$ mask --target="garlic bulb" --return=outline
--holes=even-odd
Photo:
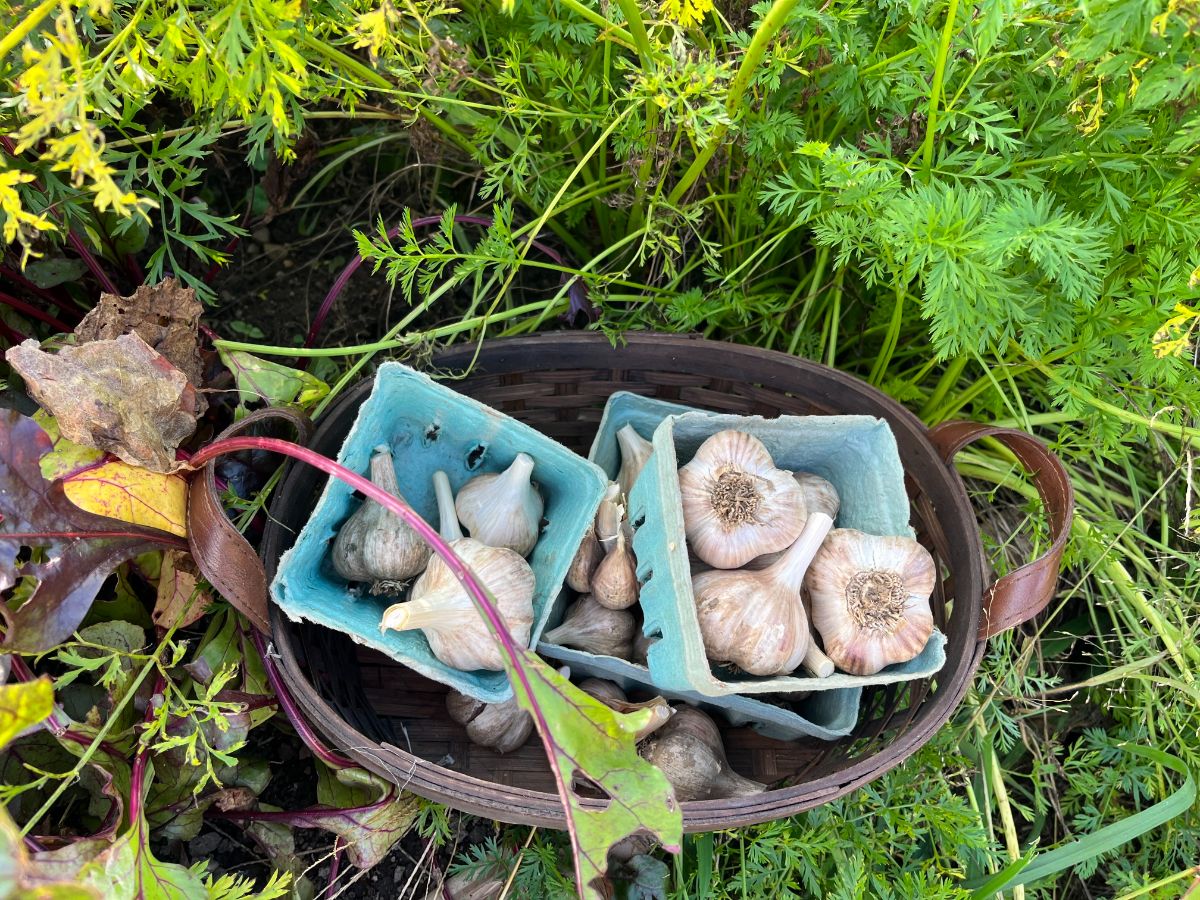
[[[518,453],[512,464],[503,472],[477,476],[463,486],[454,502],[458,517],[473,539],[492,547],[505,547],[527,557],[537,542],[544,506],[543,499],[530,480],[535,461],[528,454]]]
[[[765,791],[767,786],[736,774],[729,765],[717,725],[706,714],[692,707],[684,706],[679,708],[665,725],[639,747],[639,753],[662,771],[673,787],[677,800],[684,801],[716,799],[750,796]]]
[[[713,435],[703,442],[690,462],[679,470],[679,482],[686,537],[695,555],[711,566],[721,569],[734,569],[763,554],[787,548],[797,538],[807,516],[801,489],[789,472],[776,468],[767,450],[759,440],[742,432],[727,430]]]
[[[336,571],[350,582],[370,582],[372,593],[395,592],[404,582],[420,573],[428,563],[432,550],[416,532],[395,514],[368,498],[342,526],[333,542],[331,560]],[[370,461],[370,478],[373,483],[403,501],[398,487],[392,454],[389,448],[382,446],[376,449]]]
[[[622,495],[627,499],[638,476],[652,453],[653,446],[636,431],[631,424],[627,424],[617,431],[616,436],[621,454],[621,465],[618,475],[618,484]]]
[[[521,708],[514,696],[500,703],[488,704],[453,690],[447,694],[446,701],[447,710],[452,720],[465,726],[468,737],[474,743],[494,750],[499,753],[506,753],[516,749],[524,744],[533,730],[533,721],[528,712]]]
[[[833,529],[814,560],[805,582],[810,593],[813,621],[828,655],[838,668],[855,675],[872,675],[890,664],[907,661],[919,654],[929,639],[934,625],[929,600],[935,584],[936,568],[932,557],[919,543],[906,537],[874,536],[851,529]]]
[[[543,633],[543,639],[553,644],[575,648],[593,654],[626,658],[632,654],[633,640],[637,627],[634,616],[627,611],[609,609],[596,602],[592,595],[583,595],[567,609],[561,624]]]
[[[504,670],[502,651],[492,636],[464,586],[440,557],[434,555],[425,571],[413,586],[410,601],[393,605],[384,612],[380,629],[409,630],[418,628],[423,631],[435,656],[445,664],[460,670]],[[463,537],[456,517],[450,485],[445,473],[438,471],[433,477],[441,521],[440,533],[492,598],[510,635],[521,646],[528,646],[533,619],[534,574],[528,563],[513,550],[488,546],[475,539]]]
[[[576,552],[568,571],[566,581],[568,587],[580,593],[585,593],[589,591],[593,574],[600,561],[604,558],[604,552],[597,538],[594,526],[589,526],[587,533]]]
[[[800,595],[806,572],[826,532],[825,523],[831,521],[825,513],[813,512],[796,542],[775,563],[762,570],[711,570],[692,577],[693,593],[706,654],[714,662],[731,663],[750,674],[764,676],[790,673],[802,663],[812,643],[808,620]]]
[[[592,595],[599,604],[613,610],[627,609],[638,601],[638,586],[634,556],[630,549],[624,532],[619,530],[617,535],[615,548],[599,563],[593,575],[591,586]]]
[[[816,529],[818,525],[824,529],[826,534],[832,528],[840,506],[840,500],[834,486],[826,480],[812,473],[796,472],[792,475],[801,490],[805,501],[805,519],[804,523],[807,527],[813,512],[822,512],[826,518],[818,520],[808,527]],[[762,555],[745,564],[743,568],[757,570],[765,569],[780,558],[784,551],[779,551]],[[825,534],[821,534],[822,541]]]
[[[598,540],[605,552],[610,552],[615,544],[617,536],[620,532],[625,513],[625,506],[619,502],[619,488],[616,483],[612,481],[606,491],[598,508],[595,524],[596,535]]]
[[[580,689],[599,700],[607,706],[620,713],[629,713],[644,709],[650,709],[653,713],[647,724],[641,728],[635,737],[635,741],[640,741],[663,726],[672,716],[674,711],[662,696],[655,696],[650,700],[639,703],[630,702],[622,689],[612,681],[595,678],[589,678],[579,684]]]

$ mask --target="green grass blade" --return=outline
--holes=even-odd
[[[1155,748],[1128,746],[1128,751],[1145,757],[1184,776],[1184,782],[1173,794],[1151,807],[1100,829],[1092,834],[1047,852],[1033,855],[1029,860],[1019,860],[978,886],[973,885],[975,898],[985,898],[1003,890],[1035,882],[1116,848],[1186,812],[1196,800],[1197,791],[1194,779],[1183,760]]]

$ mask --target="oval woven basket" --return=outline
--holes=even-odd
[[[1021,596],[999,613],[1000,592],[989,593],[976,518],[960,478],[944,459],[984,431],[960,424],[932,435],[914,415],[863,381],[823,366],[776,352],[679,336],[633,332],[619,349],[594,333],[555,333],[485,342],[476,358],[476,346],[456,347],[434,358],[437,371],[471,371],[466,378],[447,382],[457,390],[521,420],[585,455],[609,394],[622,389],[720,412],[754,415],[866,414],[886,419],[896,437],[912,505],[912,524],[944,575],[931,598],[935,621],[948,638],[946,665],[934,678],[874,688],[864,694],[858,726],[841,741],[802,740],[786,743],[761,736],[747,727],[724,730],[729,760],[738,772],[772,786],[754,797],[682,803],[685,831],[717,830],[782,818],[835,799],[886,773],[928,740],[959,704],[983,655],[985,636],[1033,616],[1050,597],[1063,542],[1056,540],[1048,557],[1001,580]],[[321,733],[366,768],[418,794],[468,812],[511,823],[566,826],[541,743],[533,738],[517,751],[502,756],[468,743],[464,730],[446,717],[443,687],[329,629],[290,621],[272,604],[270,625],[281,674],[303,712]],[[278,491],[260,547],[268,577],[310,514],[326,478],[310,466],[292,466]],[[1006,440],[1035,475],[1057,534],[1069,519],[1070,495],[1060,465],[1036,441],[1021,433],[986,429]],[[369,380],[350,390],[323,416],[309,446],[334,457],[371,385]],[[992,618],[984,612],[985,594],[992,603]]]

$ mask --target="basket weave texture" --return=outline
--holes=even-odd
[[[936,625],[947,637],[945,667],[932,678],[870,688],[864,692],[858,725],[848,737],[834,742],[811,739],[783,742],[762,736],[746,726],[724,731],[730,762],[740,773],[772,785],[771,791],[753,797],[683,803],[685,830],[695,832],[742,826],[788,816],[840,797],[889,771],[926,742],[958,706],[982,657],[984,642],[979,639],[981,599],[986,589],[985,566],[975,515],[960,479],[944,461],[917,417],[863,381],[826,367],[774,352],[680,336],[634,333],[617,349],[598,333],[563,333],[485,342],[477,357],[475,346],[450,349],[433,360],[436,371],[470,373],[446,384],[521,421],[586,455],[609,394],[622,390],[720,412],[760,416],[852,414],[876,416],[887,421],[896,438],[918,539],[931,551],[943,575],[931,599]],[[542,747],[536,738],[504,757],[473,745],[445,713],[444,688],[337,633],[316,626],[293,623],[272,608],[272,636],[284,678],[304,713],[324,735],[365,767],[418,794],[476,814],[508,822],[563,828],[564,820]],[[310,467],[293,466],[278,492],[261,548],[268,577],[312,510],[326,477]],[[369,380],[346,393],[323,417],[310,445],[325,454],[335,453],[371,387]]]

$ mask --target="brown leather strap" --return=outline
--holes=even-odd
[[[1074,496],[1067,472],[1055,455],[1041,442],[1023,431],[962,421],[952,421],[937,426],[930,431],[930,439],[948,464],[963,446],[984,437],[993,437],[1012,451],[1029,472],[1032,481],[1038,491],[1051,524],[1052,543],[1044,555],[1000,578],[985,592],[979,638],[983,640],[1033,618],[1046,607],[1054,595],[1064,550],[1073,518]]]
[[[222,505],[217,487],[214,459],[192,478],[189,488],[188,517],[188,539],[192,556],[206,579],[261,632],[269,635],[268,590],[263,565],[254,549],[228,518]],[[312,423],[303,413],[285,408],[268,408],[253,412],[221,433],[216,440],[237,435],[265,422],[281,422],[293,428],[301,443],[306,443],[312,432]]]

